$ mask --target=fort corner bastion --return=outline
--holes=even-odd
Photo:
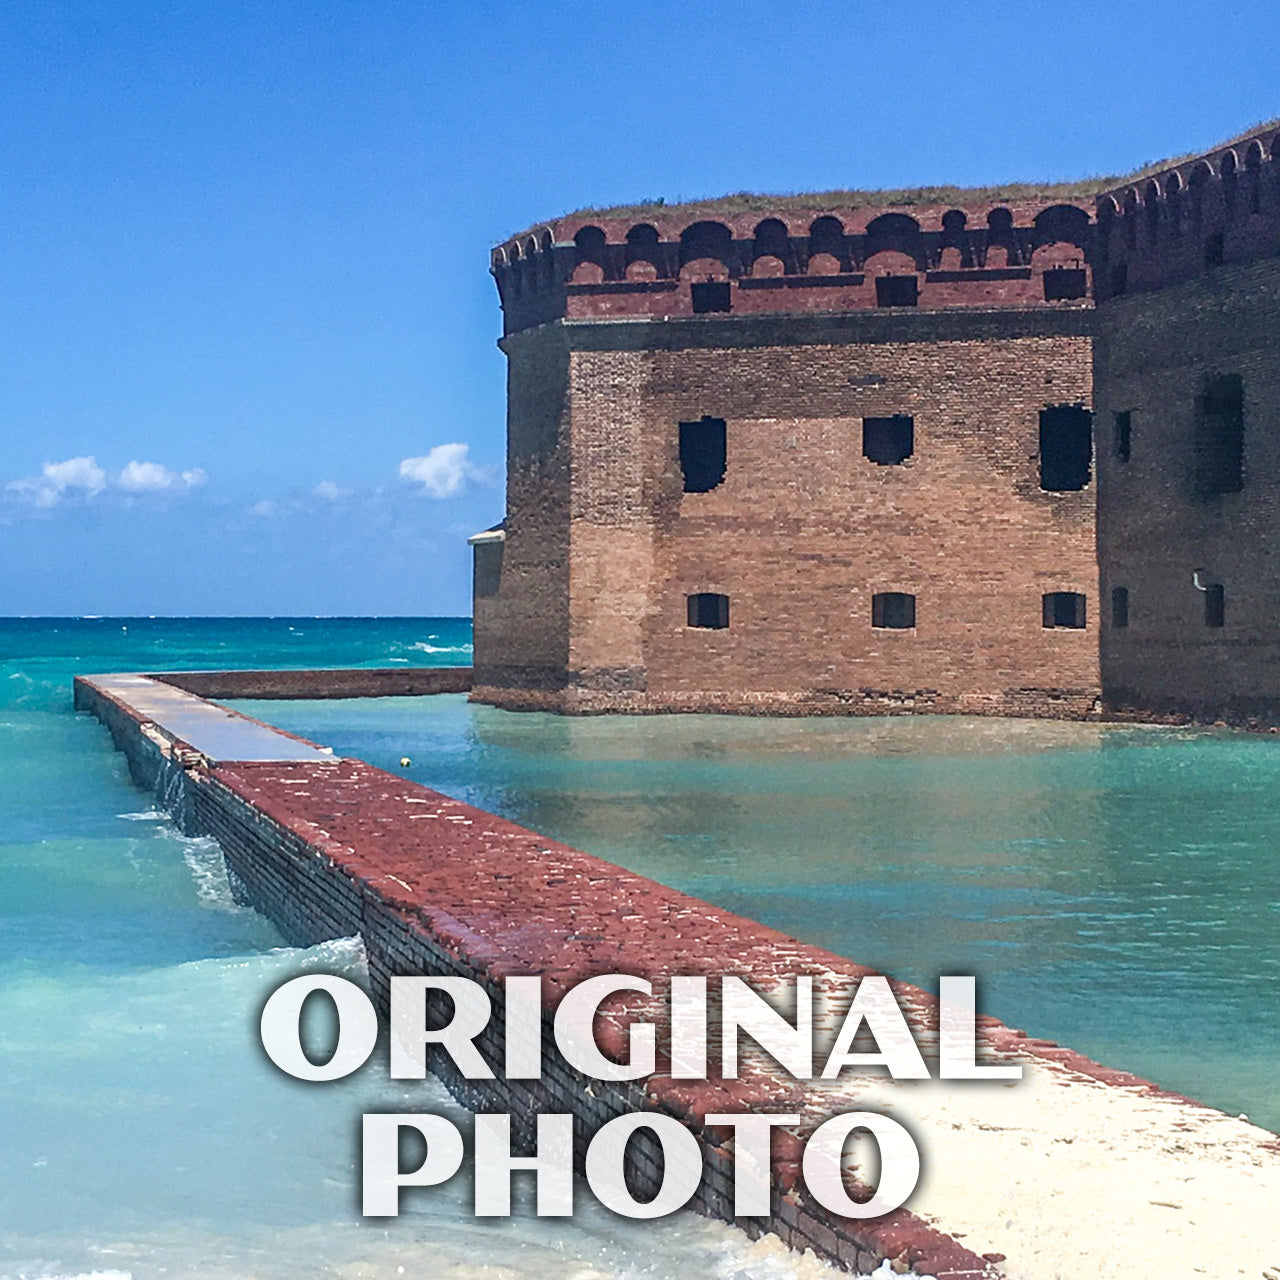
[[[537,226],[493,251],[508,361],[507,515],[503,525],[474,537],[475,700],[568,712],[716,710],[781,714],[931,712],[1099,718],[1111,712],[1280,717],[1280,645],[1270,617],[1279,594],[1280,487],[1270,483],[1280,452],[1280,130],[1272,124],[1207,153],[1117,184],[721,200],[580,213]]]

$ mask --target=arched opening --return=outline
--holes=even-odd
[[[1174,235],[1179,235],[1182,229],[1183,209],[1183,184],[1180,174],[1175,172],[1169,175],[1165,187],[1165,199],[1166,221]]]
[[[605,231],[596,226],[584,226],[574,235],[574,242],[577,250],[576,265],[584,263],[594,263],[603,269],[606,241]]]
[[[1009,209],[1001,207],[990,211],[987,218],[987,242],[985,264],[988,268],[1019,265],[1019,257],[1013,225],[1013,215]]]
[[[1064,241],[1083,248],[1088,231],[1089,217],[1085,211],[1071,205],[1056,205],[1042,211],[1034,220],[1035,235],[1034,239],[1036,247],[1055,242]]]
[[[1228,217],[1233,212],[1238,194],[1238,163],[1234,151],[1227,151],[1222,158],[1220,166],[1220,178],[1223,201]]]
[[[719,222],[701,221],[690,225],[681,233],[679,261],[682,266],[699,259],[715,259],[723,263],[726,268],[730,266],[732,255],[732,236],[729,228]]]
[[[1213,173],[1208,165],[1202,162],[1193,168],[1188,179],[1188,187],[1190,210],[1193,226],[1198,232],[1204,220],[1206,192]]]
[[[522,293],[524,284],[522,267],[521,250],[518,242],[514,242],[508,247],[506,256],[509,266],[507,279],[513,297],[518,297]]]
[[[809,229],[808,245],[809,271],[814,274],[812,259],[820,255],[826,255],[834,260],[836,274],[847,267],[847,252],[843,225],[840,220],[832,216],[824,216],[814,220]],[[822,265],[825,269],[820,274],[830,274],[830,263]]]
[[[1153,242],[1157,241],[1159,237],[1160,221],[1160,194],[1157,182],[1153,180],[1147,183],[1144,191],[1143,202],[1146,219],[1148,240]]]
[[[628,230],[625,239],[625,278],[629,280],[655,280],[661,273],[661,254],[658,231],[651,224],[637,224]]]
[[[779,219],[769,218],[758,224],[754,231],[753,255],[757,257],[767,255],[784,258],[791,246],[787,226]]]
[[[555,257],[553,251],[553,240],[549,230],[544,229],[538,237],[538,260],[539,273],[544,284],[548,285],[554,283],[555,277]]]
[[[1261,177],[1263,162],[1262,146],[1255,140],[1246,151],[1245,164],[1247,195],[1247,206],[1251,214],[1261,213],[1262,182]]]
[[[1123,205],[1124,222],[1127,242],[1131,249],[1136,248],[1138,243],[1138,195],[1132,188],[1125,193]]]
[[[917,270],[925,270],[927,265],[924,259],[924,247],[919,224],[915,219],[905,214],[890,213],[879,216],[869,223],[866,230],[864,256],[869,260],[877,254],[887,251],[893,251],[909,257]]]
[[[939,268],[943,270],[954,270],[972,266],[973,262],[966,232],[967,215],[963,211],[952,209],[943,214],[942,219],[941,251],[939,257]]]

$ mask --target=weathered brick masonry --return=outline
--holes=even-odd
[[[1101,637],[1105,694],[1111,706],[1245,722],[1280,723],[1280,135],[1274,127],[1111,192],[1100,201],[1097,264],[1096,398],[1099,471],[1098,541],[1105,609]]]
[[[509,367],[509,487],[506,529],[477,546],[475,698],[507,705],[576,711],[714,709],[792,713],[919,710],[1086,715],[1098,710],[1093,491],[1043,487],[1040,466],[1041,411],[1090,403],[1090,304],[1085,294],[1088,213],[1071,203],[1036,201],[1005,207],[861,209],[696,221],[676,210],[654,221],[567,218],[500,249],[493,265],[503,299]],[[723,422],[723,478],[696,492],[681,464],[681,423]],[[906,456],[872,459],[867,431],[910,418]],[[1084,598],[1083,625],[1044,626],[1044,597],[1057,592]],[[694,625],[691,597],[727,597],[728,625]],[[876,617],[875,596],[913,597],[914,616]],[[704,312],[703,286],[724,290]]]
[[[380,668],[184,671],[156,673],[154,678],[203,698],[224,699],[329,699],[424,695],[465,692],[471,688],[471,667],[432,668],[392,667]]]
[[[508,520],[476,545],[475,698],[501,705],[574,711],[723,710],[780,713],[939,711],[1081,716],[1126,712],[1280,720],[1280,634],[1273,625],[1280,487],[1271,482],[1280,449],[1280,136],[1274,126],[1095,198],[1096,223],[1076,199],[733,212],[733,199],[627,217],[577,215],[540,227],[494,251],[509,368]],[[700,425],[718,432],[711,476],[692,483],[682,440]],[[1084,423],[1084,458],[1055,478],[1052,428]],[[1243,483],[1206,480],[1206,467],[1231,468],[1231,448],[1243,454]],[[1097,484],[1090,469],[1087,415],[1093,409]],[[1229,440],[1233,412],[1244,443]],[[885,454],[885,435],[907,430]]]

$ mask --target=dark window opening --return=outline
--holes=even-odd
[[[1113,268],[1111,274],[1111,295],[1116,296],[1123,296],[1127,291],[1128,272],[1127,263],[1119,262]]]
[[[1044,299],[1049,301],[1078,299],[1086,296],[1087,290],[1086,271],[1082,268],[1051,268],[1043,274]]]
[[[729,625],[729,599],[726,595],[715,593],[698,593],[687,596],[687,619],[689,627],[707,629],[726,629]]]
[[[903,415],[882,418],[864,418],[862,451],[864,456],[878,465],[899,465],[914,453],[914,432],[913,417]]]
[[[1039,415],[1040,483],[1042,489],[1049,491],[1075,491],[1085,488],[1090,480],[1092,450],[1091,429],[1091,413],[1081,405],[1058,405],[1041,410]]]
[[[874,594],[872,598],[872,624],[873,628],[894,629],[910,629],[916,626],[916,598],[913,594],[894,592]]]
[[[1225,249],[1224,236],[1222,232],[1216,232],[1208,236],[1204,244],[1204,263],[1207,268],[1221,266],[1225,258]]]
[[[1204,617],[1205,625],[1209,627],[1223,627],[1225,620],[1225,598],[1224,587],[1220,584],[1208,584],[1204,591]]]
[[[697,421],[679,423],[679,458],[683,476],[683,491],[692,493],[707,492],[722,483],[725,477],[727,462],[726,425],[723,419],[705,416]]]
[[[473,545],[473,594],[476,599],[496,596],[500,591],[504,553],[504,542],[500,540],[489,542],[481,542]]]
[[[1130,460],[1131,448],[1132,411],[1127,410],[1113,413],[1113,429],[1112,450],[1113,456],[1118,462],[1126,463]]]
[[[877,306],[886,307],[917,306],[918,297],[918,277],[914,275],[886,275],[875,278]]]
[[[692,309],[695,314],[701,314],[717,312],[727,312],[731,310],[731,296],[729,281],[707,281],[693,283],[691,287]]]
[[[1195,436],[1195,492],[1202,496],[1241,492],[1243,477],[1243,389],[1240,375],[1223,375],[1207,379],[1199,402]]]
[[[1111,593],[1111,624],[1113,628],[1120,629],[1126,628],[1129,624],[1129,593],[1127,588],[1121,586],[1112,588]]]
[[[1055,592],[1043,594],[1043,628],[1060,628],[1083,629],[1086,625],[1086,599],[1083,594],[1072,592]]]

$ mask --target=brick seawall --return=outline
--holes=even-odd
[[[1280,1141],[1266,1132],[983,1017],[985,1054],[1025,1064],[1017,1085],[906,1084],[868,1076],[827,1083],[793,1080],[763,1055],[750,1056],[739,1080],[677,1081],[664,1071],[629,1085],[592,1080],[548,1049],[540,1081],[472,1081],[445,1073],[443,1083],[472,1108],[511,1112],[519,1134],[542,1112],[572,1112],[579,1150],[603,1122],[626,1111],[651,1110],[678,1116],[700,1140],[706,1173],[693,1207],[865,1273],[887,1258],[896,1270],[952,1280],[997,1276],[1131,1276],[1123,1251],[1136,1239],[1162,1278],[1198,1274],[1206,1238],[1223,1244],[1235,1266],[1215,1267],[1216,1274],[1250,1276],[1280,1256],[1280,1228],[1255,1244],[1239,1211],[1256,1189],[1280,1195]],[[510,975],[541,974],[546,1022],[567,988],[594,974],[626,972],[651,979],[656,996],[606,1005],[598,1033],[604,1050],[620,1049],[635,1018],[659,1019],[666,983],[676,974],[741,975],[763,992],[779,992],[802,973],[832,1002],[870,970],[393,775],[282,734],[279,759],[269,759],[273,729],[169,688],[155,701],[155,682],[134,676],[78,678],[75,705],[104,721],[139,784],[155,792],[187,831],[217,838],[238,892],[299,946],[358,933],[365,942],[374,997],[385,1013],[390,976],[427,973],[463,976],[484,984],[498,1014],[477,1044],[492,1063],[501,1064],[502,981]],[[812,1199],[799,1172],[806,1134],[833,1113],[860,1109],[895,1112],[918,1136],[927,1170],[908,1207],[867,1222],[837,1217]],[[723,1111],[799,1112],[805,1121],[774,1140],[772,1210],[767,1218],[733,1219],[728,1131],[707,1125],[706,1116]],[[922,989],[893,984],[927,1060],[936,1058],[937,1001]],[[1209,1161],[1215,1189],[1183,1213],[1162,1190]],[[655,1193],[661,1176],[658,1152],[637,1141],[629,1151],[632,1192]],[[1085,1198],[1084,1206],[1055,1199],[1064,1185]],[[1143,1219],[1157,1205],[1159,1238]],[[200,748],[217,740],[221,758]],[[1079,1259],[1060,1270],[1056,1257]]]
[[[435,668],[394,667],[390,668],[345,669],[191,671],[156,673],[153,678],[205,699],[333,699],[390,696],[410,696],[468,692],[473,684],[470,666]]]

